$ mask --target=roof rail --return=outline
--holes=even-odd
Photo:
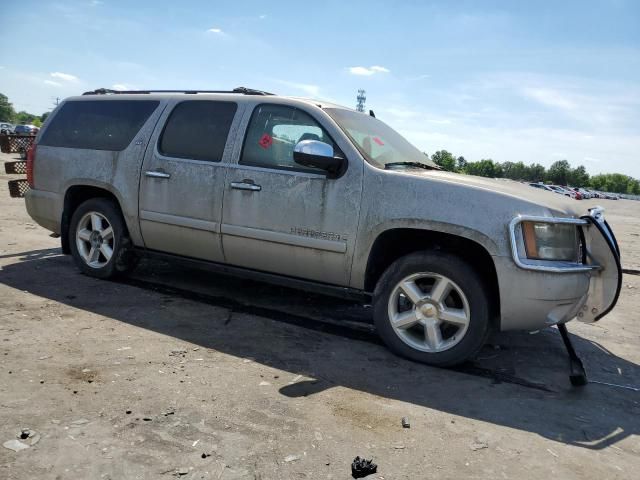
[[[117,90],[102,88],[97,89],[93,91],[84,92],[82,95],[99,95],[122,94],[141,94],[164,93],[180,93],[187,94],[210,93],[232,93],[248,95],[276,95],[272,93],[243,87],[237,87],[230,91],[220,90]]]

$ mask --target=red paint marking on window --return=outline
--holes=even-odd
[[[263,149],[268,149],[273,144],[273,140],[271,136],[265,133],[260,139],[258,143]]]
[[[384,145],[384,143],[381,139],[377,137],[373,137],[374,142],[379,145],[382,146]]]

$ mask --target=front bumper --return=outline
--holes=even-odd
[[[590,214],[582,218],[589,221],[589,228],[585,229],[586,252],[587,262],[600,267],[591,273],[591,279],[586,301],[577,315],[578,320],[589,323],[599,320],[611,311],[615,306],[618,300],[622,283],[622,268],[620,258],[620,250],[614,234],[612,230],[604,218],[603,209],[598,207],[590,210]]]
[[[498,274],[501,304],[501,330],[536,330],[544,327],[569,321],[575,318],[584,322],[592,322],[597,321],[613,309],[619,296],[622,278],[619,249],[613,233],[603,217],[602,208],[591,209],[590,214],[574,221],[579,223],[584,235],[585,259],[584,264],[556,265],[532,265],[516,261],[512,258],[502,257],[494,257]],[[511,233],[513,241],[514,235],[513,228]]]

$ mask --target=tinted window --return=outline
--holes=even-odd
[[[159,106],[159,101],[147,100],[95,100],[91,101],[73,101],[65,103],[57,113],[44,133],[40,143],[50,146],[102,150],[120,151],[127,147],[154,110]]]
[[[237,107],[236,103],[228,102],[202,101],[186,101],[177,105],[172,112],[165,126],[159,145],[159,151],[166,156],[219,162],[222,157],[227,138]]]
[[[296,144],[303,140],[317,140],[331,145],[335,152],[337,149],[333,141],[320,125],[308,114],[296,108],[278,105],[260,105],[254,110],[248,127],[240,163],[243,164],[271,168],[326,173],[324,170],[304,167],[294,162],[293,155],[293,150]]]

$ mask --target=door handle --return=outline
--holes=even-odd
[[[243,182],[232,182],[231,184],[231,188],[240,190],[251,191],[261,191],[261,186],[256,184],[247,182]]]
[[[161,171],[156,171],[145,171],[145,176],[155,178],[167,179],[171,177],[172,176],[168,173]]]

